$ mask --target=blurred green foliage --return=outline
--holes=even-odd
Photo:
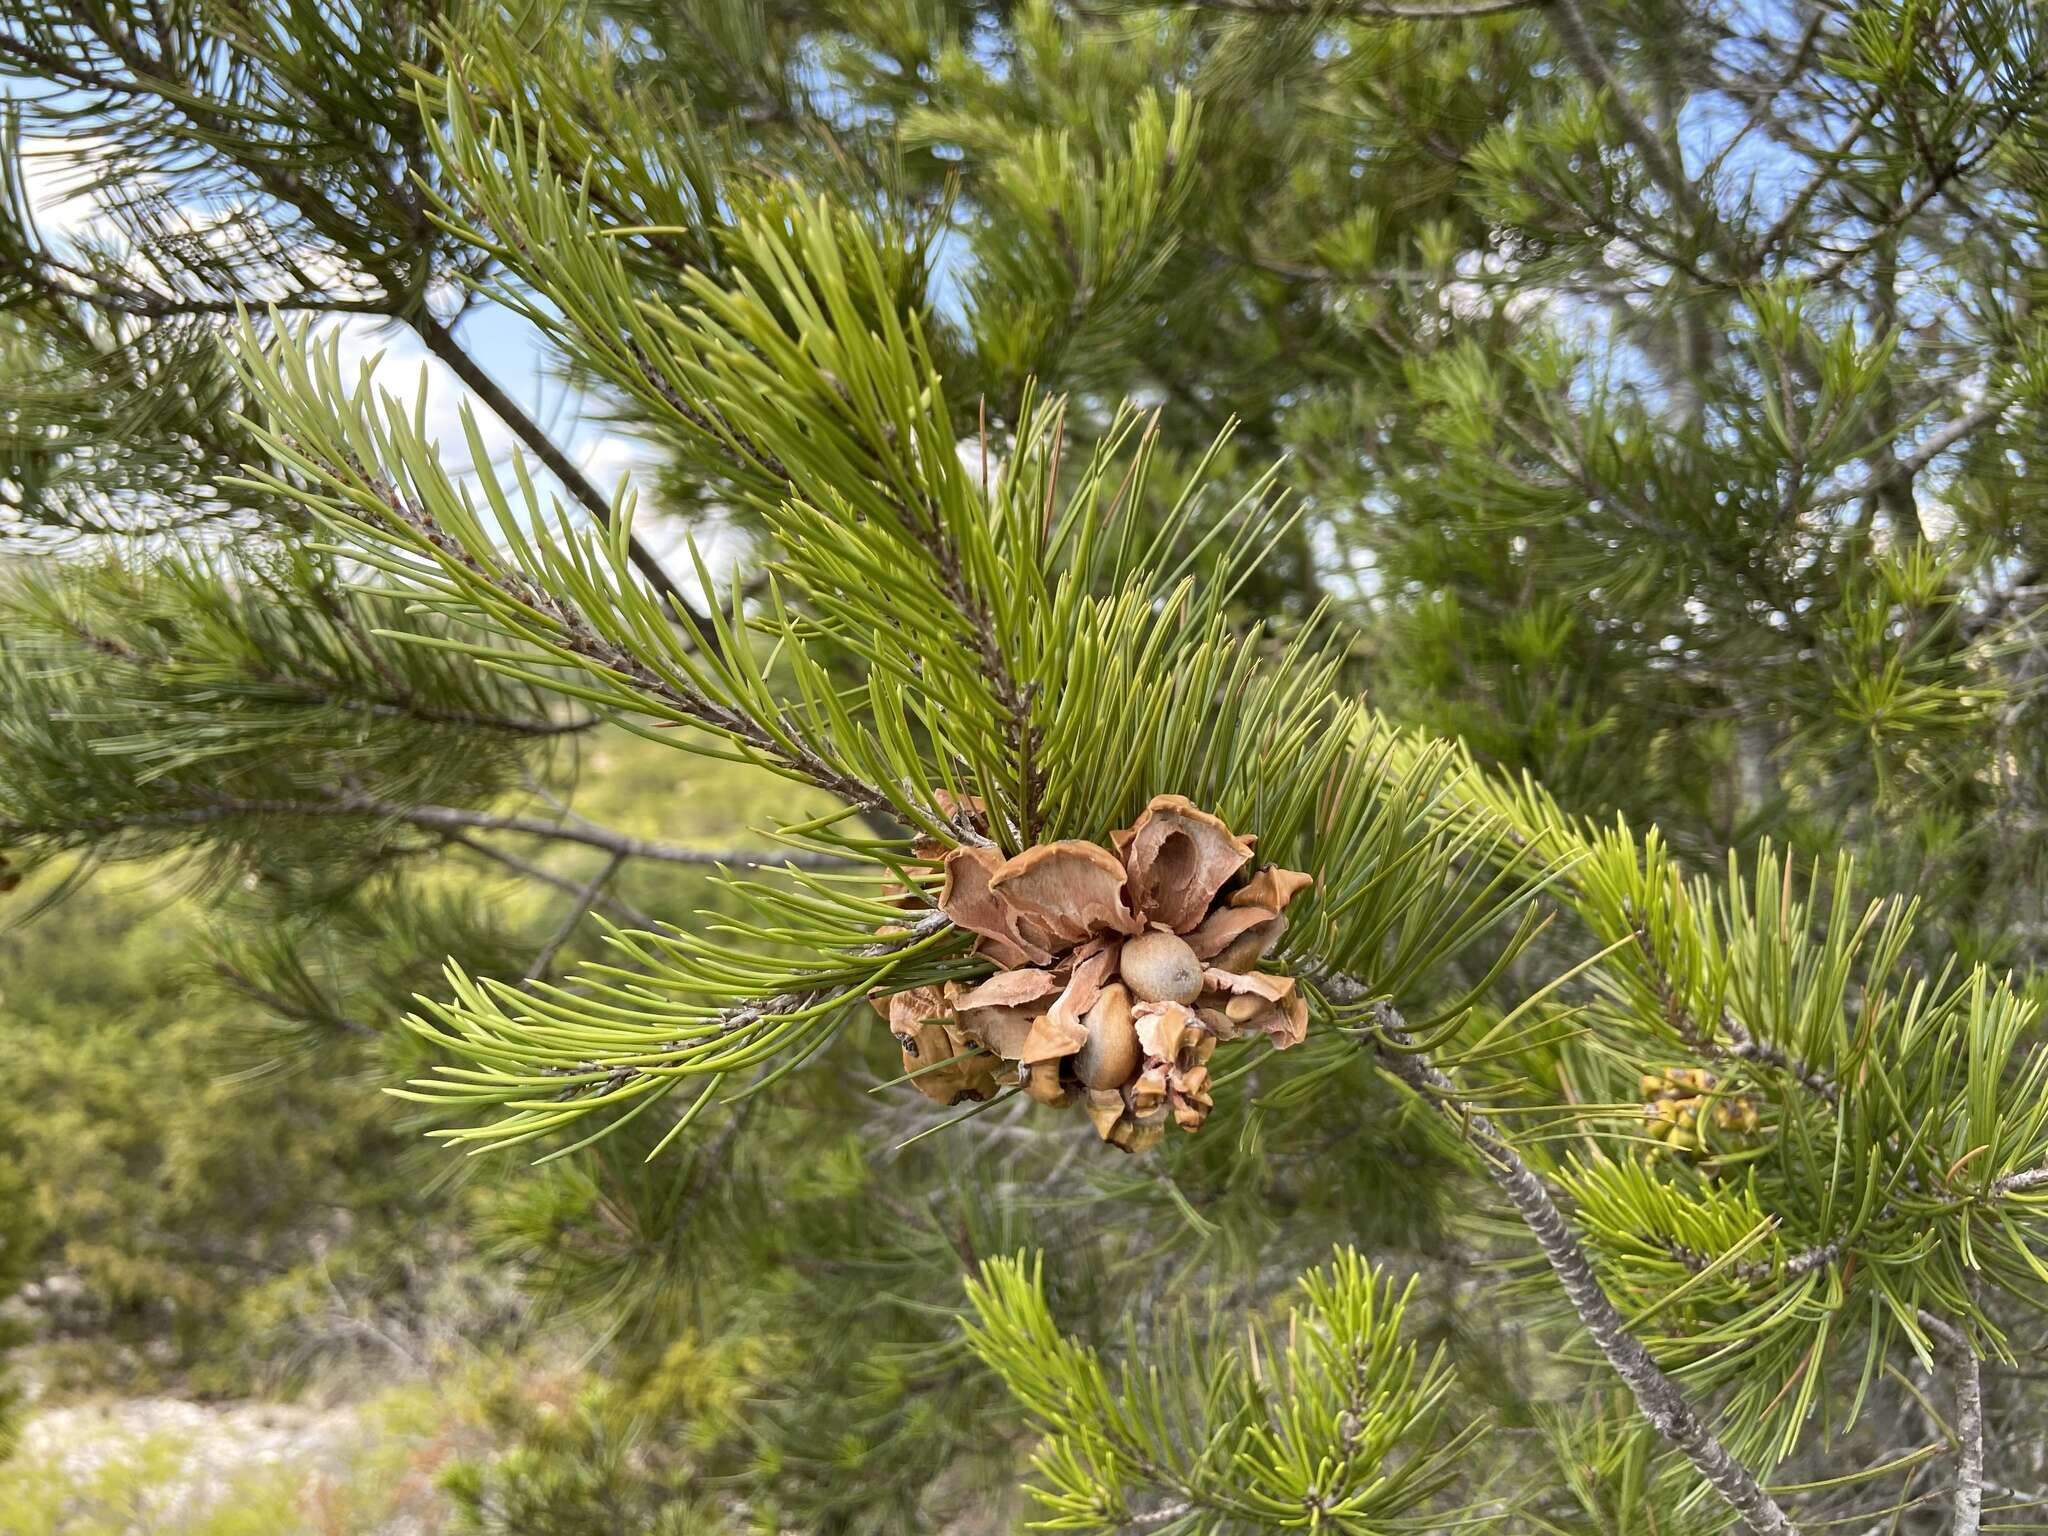
[[[98,1329],[176,1343],[178,1364],[189,1364],[241,1299],[290,1272],[317,1234],[330,1253],[377,1232],[422,1232],[443,1221],[463,1198],[461,1176],[420,1140],[417,1115],[381,1092],[407,1068],[410,1046],[390,1025],[410,994],[433,984],[447,933],[412,931],[420,953],[387,948],[370,968],[348,941],[364,937],[368,914],[407,901],[406,916],[467,929],[479,965],[522,965],[545,939],[557,897],[490,868],[439,868],[407,896],[376,882],[324,911],[303,959],[333,1011],[326,1019],[279,1017],[272,997],[250,997],[234,964],[248,936],[220,929],[244,914],[195,895],[179,870],[142,864],[62,894],[64,870],[29,880],[8,899],[15,923],[0,930],[0,1051],[20,1075],[21,1093],[0,1114],[0,1175],[23,1193],[0,1207],[25,1225],[0,1251],[0,1282],[33,1263],[56,1264],[82,1282]],[[703,769],[680,791],[661,749],[617,733],[587,748],[585,810],[630,832],[725,846],[780,792],[741,770]],[[657,869],[627,876],[627,894],[653,903],[695,896],[703,876]],[[577,849],[559,857],[565,871],[587,876],[592,856]]]
[[[34,1114],[10,1111],[13,1152],[28,1209],[44,1236],[39,1258],[81,1286],[69,1326],[126,1342],[167,1341],[181,1362],[214,1355],[224,1344],[238,1297],[301,1261],[309,1242],[345,1240],[350,1231],[427,1219],[433,1202],[402,1169],[411,1138],[400,1136],[362,1061],[356,1074],[331,1078],[246,1056],[251,1006],[196,976],[204,927],[192,907],[162,885],[107,882],[0,937],[0,970],[8,979],[0,1009],[0,1042]]]
[[[605,1529],[757,1531],[800,1511],[805,1529],[880,1533],[911,1528],[939,1466],[954,1465],[936,1499],[969,1510],[1015,1483],[1026,1446],[998,1438],[968,1455],[962,1393],[992,1409],[1001,1389],[969,1360],[952,1324],[960,1242],[985,1214],[951,1202],[934,1143],[908,1165],[906,1189],[875,1188],[864,1083],[897,1070],[883,1029],[852,1038],[801,1096],[748,1107],[745,1143],[713,1135],[710,1152],[646,1163],[647,1140],[536,1169],[520,1159],[452,1160],[422,1139],[418,1111],[383,1093],[417,1064],[395,1014],[449,952],[515,975],[546,940],[568,898],[507,871],[445,862],[402,883],[379,879],[284,930],[303,962],[304,996],[260,992],[242,965],[262,932],[175,866],[140,863],[65,892],[62,867],[44,869],[13,894],[15,925],[0,932],[0,1050],[24,1088],[0,1118],[0,1289],[41,1279],[32,1364],[53,1404],[98,1392],[353,1397],[396,1375],[443,1383],[442,1422],[479,1425],[440,1471],[464,1529],[541,1536]],[[786,788],[738,766],[698,764],[679,782],[672,753],[620,732],[579,744],[578,811],[632,834],[726,849],[790,804]],[[80,1483],[48,1465],[21,1465],[0,1492],[0,1529],[37,1531],[45,1509],[105,1510],[110,1532],[181,1453],[168,1443]],[[719,906],[702,870],[642,864],[621,872],[617,894],[654,910]],[[292,1490],[255,1479],[183,1534],[296,1529],[270,1520]],[[586,880],[603,857],[572,847],[537,852],[542,867]],[[972,1234],[1014,1247],[1022,1226]]]
[[[450,1464],[486,1441],[481,1397],[492,1381],[471,1372],[444,1383],[385,1388],[343,1412],[247,1405],[222,1413],[176,1412],[160,1398],[125,1406],[119,1400],[88,1399],[46,1433],[46,1454],[0,1463],[0,1529],[12,1536],[136,1536],[142,1532],[197,1536],[376,1536],[396,1530],[431,1532],[446,1528],[447,1501],[439,1486]]]
[[[521,10],[308,4],[135,12],[17,0],[0,19],[0,47],[72,73],[38,123],[108,153],[102,191],[165,277],[139,289],[115,245],[66,258],[9,218],[0,238],[13,453],[0,511],[49,532],[293,519],[280,498],[222,490],[252,448],[213,339],[239,300],[317,311],[337,296],[457,359],[455,281],[505,265],[573,378],[620,385],[609,407],[664,455],[650,488],[721,527],[785,500],[675,409],[621,339],[689,301],[681,269],[749,275],[721,217],[761,165],[889,235],[883,311],[922,312],[962,450],[1005,451],[1026,377],[1070,396],[1075,442],[1102,432],[1125,395],[1159,407],[1159,482],[1171,499],[1226,418],[1243,424],[1205,472],[1234,493],[1281,456],[1307,515],[1247,578],[1239,603],[1289,635],[1324,596],[1358,623],[1345,668],[1393,718],[1458,737],[1486,764],[1535,774],[1571,810],[1653,820],[1695,868],[1772,835],[1809,864],[1847,847],[1926,909],[1913,967],[2038,961],[2047,850],[2036,615],[2044,548],[2026,487],[2044,399],[2036,283],[2042,175],[2038,29],[2010,0],[1936,27],[1913,5],[1822,7],[1801,42],[1771,7],[1594,6],[1609,88],[1553,33],[1563,5],[1411,25],[1364,8],[725,4]],[[505,981],[600,951],[601,936],[560,926],[604,855],[510,842],[544,877],[519,879],[404,821],[247,815],[216,840],[207,903],[157,861],[103,879],[0,939],[0,1057],[17,1070],[0,1119],[0,1294],[34,1274],[46,1382],[313,1393],[396,1371],[445,1382],[446,1485],[470,1531],[570,1536],[607,1528],[895,1532],[1004,1508],[1023,1451],[954,1330],[960,1273],[1027,1247],[1047,1255],[1046,1315],[1079,1340],[1129,1322],[1128,1359],[1175,1313],[1274,1323],[1275,1297],[1336,1231],[1424,1284],[1410,1323],[1511,1431],[1503,1440],[1546,1530],[1697,1529],[1700,1515],[1616,1411],[1471,1282],[1504,1251],[1527,1253],[1443,1166],[1456,1138],[1324,1039],[1243,1081],[1202,1137],[1141,1168],[1081,1166],[1002,1110],[925,1143],[926,1105],[864,1092],[900,1060],[862,1013],[773,1098],[725,1100],[660,1160],[653,1122],[542,1169],[427,1154],[425,1117],[380,1095],[423,1059],[392,1023],[444,960]],[[1,687],[23,826],[101,858],[205,844],[160,803],[231,779],[246,800],[384,789],[467,806],[572,793],[575,812],[637,834],[721,848],[827,802],[574,723],[548,752],[456,730],[436,686],[481,675],[422,662],[394,682],[358,634],[295,649],[305,616],[206,570],[163,591],[48,604],[35,687]],[[1731,159],[1673,205],[1618,109],[1703,131],[1717,101],[1818,175],[1786,221],[1753,204]],[[1669,999],[1645,994],[1622,1030],[1497,1052],[1500,1093],[1530,1086],[1629,1129],[1645,1021],[1668,1023]],[[535,168],[588,196],[608,265],[532,273],[565,252],[553,238],[496,246]],[[654,916],[737,911],[698,871],[634,862],[609,892]],[[1643,1206],[1580,1181],[1577,1208],[1618,1247],[1641,1243]],[[255,1487],[217,1530],[289,1528],[277,1490]],[[132,30],[161,49],[159,74],[101,98],[95,82],[132,65]],[[1689,1289],[1684,1255],[1650,1250],[1643,1302]],[[1720,1188],[1667,1162],[1676,1226]],[[1576,938],[1553,933],[1513,982],[1525,997]],[[851,391],[834,375],[802,419],[829,425]],[[452,179],[435,134],[459,125],[474,159]],[[1854,1385],[1809,1363],[1779,1334],[1809,1392]],[[77,612],[121,642],[80,661]],[[1804,1409],[1731,1355],[1742,1390]],[[60,862],[0,914],[25,912],[70,870]],[[196,202],[233,212],[192,238]],[[448,196],[451,228],[411,200]],[[1823,1021],[1883,1014],[1859,997]]]
[[[38,1231],[35,1214],[28,1198],[28,1180],[6,1143],[0,1141],[0,1308],[5,1308],[27,1282],[33,1271]],[[12,1450],[19,1396],[4,1371],[0,1369],[0,1461]],[[0,1353],[22,1342],[30,1330],[5,1312],[0,1310]]]

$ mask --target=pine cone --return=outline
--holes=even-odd
[[[1305,1038],[1308,1008],[1292,977],[1253,970],[1286,931],[1286,906],[1313,882],[1308,875],[1269,866],[1245,873],[1254,845],[1179,795],[1156,797],[1132,827],[1112,834],[1113,851],[1080,839],[1038,845],[1006,860],[990,847],[962,847],[947,854],[939,906],[955,924],[980,936],[977,948],[1004,969],[951,998],[951,1029],[1010,1064],[1030,1096],[1051,1105],[1083,1100],[1101,1138],[1130,1152],[1158,1144],[1169,1120],[1187,1130],[1199,1129],[1212,1106],[1207,1062],[1217,1042],[1257,1033],[1284,1050]]]
[[[870,1001],[883,1016],[901,1047],[904,1069],[919,1092],[941,1104],[987,1100],[996,1092],[996,1060],[963,1033],[952,1008],[956,984],[949,983],[942,987],[920,987]]]

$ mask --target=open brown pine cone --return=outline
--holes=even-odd
[[[1003,1081],[1018,1081],[1032,1098],[1056,1107],[1082,1101],[1101,1138],[1130,1152],[1158,1144],[1169,1120],[1192,1132],[1211,1108],[1207,1062],[1218,1042],[1261,1033],[1282,1050],[1305,1038],[1308,1011],[1294,978],[1253,969],[1286,932],[1286,907],[1313,882],[1308,875],[1271,866],[1252,868],[1253,842],[1179,795],[1155,797],[1132,827],[1112,834],[1113,851],[1080,839],[1037,845],[1007,859],[990,847],[962,847],[947,853],[939,907],[955,925],[978,935],[977,949],[1003,968],[975,986],[922,987],[875,1000],[904,1050],[904,1064],[918,1089],[941,1103],[988,1098]]]

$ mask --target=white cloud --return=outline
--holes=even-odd
[[[361,366],[372,365],[374,383],[411,411],[422,403],[426,436],[438,444],[443,464],[454,477],[504,472],[514,450],[522,450],[518,437],[403,325],[370,316],[338,316],[316,322],[316,335],[337,337],[343,375],[352,383]],[[622,474],[645,484],[638,470],[658,457],[654,449],[631,438],[584,427],[582,398],[551,385],[546,400],[535,401],[542,357],[537,337],[498,347],[502,355],[483,365],[500,387],[576,458],[602,492],[609,497]],[[84,187],[105,169],[114,146],[104,136],[84,135],[61,139],[42,134],[23,137],[20,162],[27,198],[43,236],[54,243],[118,236],[118,227]],[[323,247],[308,243],[292,253],[299,270],[315,284],[343,293],[357,286],[348,268]],[[694,529],[715,570],[738,555],[737,534],[726,519],[716,518]],[[649,508],[640,516],[649,542],[681,555],[682,524]],[[218,226],[224,210],[192,207],[179,213],[194,233]],[[464,404],[472,405],[482,448],[481,462],[472,457],[462,422]],[[527,451],[529,469],[546,496],[553,481]],[[279,275],[274,294],[257,290],[253,298],[283,297],[294,284]]]
[[[396,398],[409,413],[417,409],[424,398],[423,418],[428,439],[438,444],[443,464],[457,476],[481,471],[491,464],[505,464],[519,439],[442,364],[408,328],[375,318],[351,316],[322,322],[317,334],[337,337],[339,359],[344,378],[352,382],[361,368],[368,364],[376,388]],[[484,450],[484,464],[473,462],[462,422],[463,405],[471,404]]]
[[[956,443],[956,456],[977,487],[986,486],[992,495],[1005,472],[1006,462],[1000,447],[994,443],[986,444],[978,434],[958,439]]]
[[[661,463],[662,456],[653,446],[631,436],[617,433],[604,433],[591,437],[579,455],[579,464],[586,475],[601,492],[610,497],[622,475],[632,482],[641,482],[643,471]]]
[[[25,136],[21,141],[20,164],[29,205],[44,236],[54,238],[73,237],[104,219],[94,199],[80,190],[99,171],[108,151],[108,141],[102,136],[83,135],[60,140],[41,136]]]

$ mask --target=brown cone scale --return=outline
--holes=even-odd
[[[918,1087],[939,1102],[978,1097],[1004,1082],[1050,1108],[1082,1107],[1101,1141],[1132,1153],[1160,1144],[1170,1126],[1197,1131],[1214,1107],[1208,1061],[1219,1042],[1263,1036],[1277,1050],[1300,1042],[1308,1025],[1307,999],[1290,975],[1257,970],[1288,932],[1287,906],[1314,887],[1310,875],[1252,861],[1255,842],[1179,795],[1156,795],[1136,821],[1099,844],[1070,838],[1036,845],[1009,857],[982,844],[947,851],[939,907],[999,969],[979,981],[922,988],[877,1003],[904,1043],[906,1063],[947,1061]]]

